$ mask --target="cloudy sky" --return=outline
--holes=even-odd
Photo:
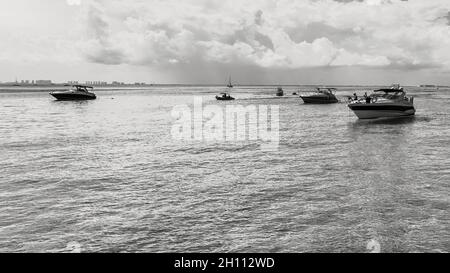
[[[450,84],[450,0],[212,0],[0,0],[0,81],[12,81],[16,79],[51,79],[55,81],[78,80],[117,80],[130,82],[141,81],[160,83],[223,83],[230,74],[239,84],[390,84],[394,82],[405,84]]]

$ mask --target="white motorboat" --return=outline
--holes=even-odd
[[[81,100],[95,100],[97,96],[93,93],[88,91],[88,89],[93,89],[93,87],[86,86],[80,85],[73,85],[71,89],[67,91],[59,91],[51,92],[50,94],[58,100],[66,101]]]
[[[406,93],[403,88],[398,85],[396,85],[389,89],[385,89],[375,90],[372,95],[359,100],[352,100],[348,106],[356,115],[360,119],[375,119],[380,118],[401,117],[414,116],[416,112],[414,105],[414,97],[406,97]]]
[[[329,104],[338,103],[339,101],[336,96],[335,94],[337,90],[338,89],[332,88],[317,88],[317,90],[314,94],[306,96],[301,96],[301,97],[305,104]]]

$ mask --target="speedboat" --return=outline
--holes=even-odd
[[[93,87],[78,85],[73,85],[71,89],[67,91],[59,91],[51,92],[50,94],[58,100],[65,101],[86,100],[95,100],[97,96],[93,93],[88,91],[88,89],[93,89]]]
[[[236,99],[232,97],[227,93],[223,93],[221,94],[219,95],[221,96],[216,96],[216,99],[220,101],[231,101]]]
[[[317,92],[313,94],[308,96],[301,96],[301,97],[305,104],[328,104],[337,103],[339,102],[335,94],[335,93],[337,89],[333,88],[317,88]]]
[[[277,91],[276,96],[281,97],[285,96],[284,95],[284,91],[282,87],[278,87]]]
[[[416,112],[414,105],[414,97],[407,97],[403,88],[399,85],[395,85],[388,89],[383,89],[375,90],[373,94],[363,99],[352,100],[348,106],[355,114],[360,119],[375,119],[380,118],[403,117],[414,116]]]

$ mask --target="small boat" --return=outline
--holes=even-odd
[[[93,87],[80,85],[73,85],[71,89],[67,91],[59,91],[51,92],[50,94],[58,100],[65,101],[87,100],[94,100],[97,98],[95,94],[91,92],[88,91],[88,89],[93,89]]]
[[[373,119],[382,118],[403,117],[414,116],[416,112],[414,105],[414,97],[407,97],[403,88],[398,85],[393,85],[390,89],[385,89],[375,90],[372,95],[359,100],[353,100],[348,106],[355,114],[360,119]]]
[[[281,97],[285,96],[284,95],[284,91],[282,87],[278,87],[278,89],[276,95],[276,96]]]
[[[227,93],[223,93],[221,94],[219,95],[221,96],[216,96],[216,99],[220,101],[231,101],[236,99],[232,97]]]
[[[339,102],[335,94],[335,93],[337,89],[333,88],[317,88],[317,92],[312,95],[308,96],[301,96],[301,97],[305,104],[328,104],[337,103]]]

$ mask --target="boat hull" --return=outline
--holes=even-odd
[[[371,119],[397,117],[403,117],[414,116],[416,112],[414,106],[408,105],[392,105],[387,104],[383,105],[369,104],[350,104],[349,107],[355,114],[359,119]]]
[[[90,100],[94,100],[97,98],[95,94],[91,93],[84,93],[86,94],[81,93],[61,92],[54,92],[49,94],[59,101],[71,101]]]
[[[312,96],[308,97],[304,96],[301,96],[301,97],[305,104],[329,104],[338,103],[338,99],[334,97],[326,97]]]
[[[234,98],[228,98],[216,97],[216,100],[221,101],[233,101],[236,99]]]

